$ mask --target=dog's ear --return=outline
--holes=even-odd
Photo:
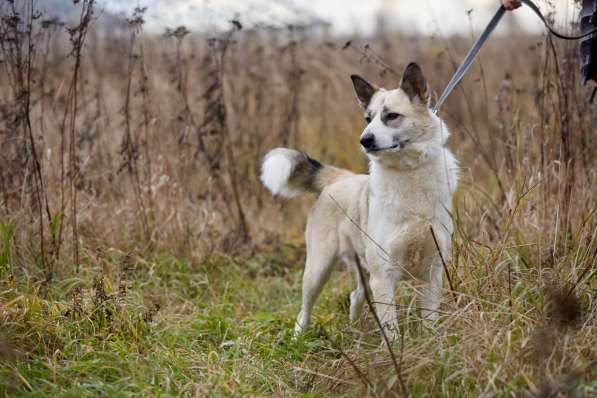
[[[369,104],[371,99],[375,93],[379,89],[365,80],[365,79],[358,75],[351,75],[351,79],[353,83],[357,98],[360,104],[363,108],[367,108]]]
[[[411,101],[418,97],[424,105],[429,102],[429,92],[427,83],[422,71],[418,64],[414,63],[410,63],[405,70],[401,80],[400,87],[409,97]]]

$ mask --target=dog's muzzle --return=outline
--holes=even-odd
[[[373,134],[371,133],[366,133],[361,137],[360,142],[360,144],[367,150],[371,150],[375,148],[375,138]]]
[[[376,146],[374,135],[370,133],[366,133],[361,137],[360,142],[363,147],[367,153],[372,153],[384,151],[394,149],[401,149],[405,147],[410,140],[406,139],[407,140],[400,140],[396,142],[392,145],[388,147],[383,147],[381,148]]]

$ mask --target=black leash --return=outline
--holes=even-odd
[[[474,61],[480,50],[491,35],[496,27],[499,23],[506,12],[505,6],[500,6],[496,13],[480,36],[469,51],[463,62],[459,67],[451,79],[433,108],[433,113],[437,114],[439,109],[464,76]],[[545,17],[535,3],[531,0],[521,0],[521,2],[530,8],[540,19],[550,33],[559,38],[565,40],[579,40],[597,33],[597,27],[580,35],[575,36],[565,35],[558,32],[550,26]]]
[[[532,0],[519,0],[527,6],[538,16],[550,33],[559,38],[565,40],[579,40],[597,33],[597,27],[591,30],[580,35],[574,36],[565,35],[558,32],[550,26],[546,19],[537,6]]]

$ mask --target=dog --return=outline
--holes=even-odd
[[[262,161],[261,180],[274,196],[290,198],[304,192],[312,192],[319,195],[309,213],[306,228],[306,261],[302,285],[302,306],[296,322],[295,334],[299,334],[309,326],[314,304],[330,274],[335,258],[340,258],[355,274],[357,287],[350,295],[350,321],[356,321],[360,318],[367,288],[359,276],[358,261],[369,274],[369,288],[372,294],[376,312],[388,334],[394,336],[397,319],[395,308],[395,292],[398,282],[404,278],[413,278],[421,284],[418,290],[422,318],[432,322],[438,318],[443,276],[442,260],[449,261],[452,231],[451,202],[458,183],[457,161],[445,144],[450,134],[443,123],[431,110],[428,84],[420,67],[414,62],[405,68],[399,88],[391,90],[376,87],[358,75],[351,76],[358,101],[364,111],[366,126],[360,137],[360,144],[369,160],[369,175],[358,174],[342,169],[324,165],[302,152],[285,148],[272,149]]]

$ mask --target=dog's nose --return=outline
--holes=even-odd
[[[361,137],[360,141],[361,145],[366,149],[370,149],[374,146],[375,142],[375,138],[373,134],[371,133],[366,133]]]

